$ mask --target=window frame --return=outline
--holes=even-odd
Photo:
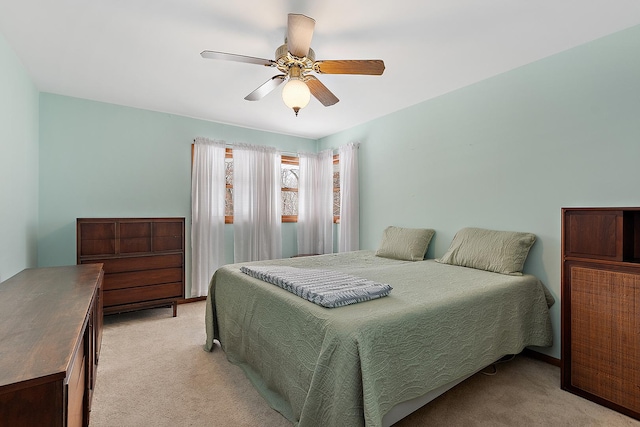
[[[281,155],[281,164],[295,165],[299,167],[299,157],[295,156]],[[297,223],[298,219],[298,215],[282,215],[282,223]],[[298,188],[285,187],[281,187],[281,191],[298,192]]]
[[[233,154],[232,149],[227,147],[226,149],[225,147],[225,159],[231,158],[232,159],[233,158]],[[233,215],[225,215],[225,224],[233,224]],[[226,184],[225,182],[225,188],[228,189],[233,189],[233,184]],[[226,191],[225,189],[225,193],[226,195]]]

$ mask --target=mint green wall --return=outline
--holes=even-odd
[[[428,252],[428,257],[439,257],[446,251],[456,231],[466,226],[534,232],[538,237],[524,270],[536,274],[560,302],[561,208],[567,206],[640,206],[640,54],[640,25],[630,29],[531,64],[318,141],[320,150],[360,140],[360,171],[361,247],[375,250],[386,225],[435,228],[436,234]],[[554,347],[542,351],[556,358],[560,357],[560,303],[551,308],[556,338]]]
[[[38,91],[17,56],[0,33],[0,281],[7,279],[25,268],[37,266],[38,189]]]
[[[155,112],[50,94],[40,94],[40,214],[38,241],[38,265],[43,266],[71,264],[76,263],[75,220],[79,217],[137,217],[178,216],[187,218],[187,285],[186,296],[190,296],[190,237],[191,145],[195,137],[202,136],[221,140],[273,146],[285,151],[315,151],[315,141],[306,139],[258,131]],[[283,257],[297,254],[295,224],[283,224]],[[228,225],[225,230],[227,243],[226,261],[233,262],[233,227]]]

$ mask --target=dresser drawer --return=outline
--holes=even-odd
[[[85,394],[87,389],[85,381],[86,377],[86,362],[84,350],[84,339],[83,339],[74,358],[72,365],[71,371],[67,380],[67,398],[68,402],[67,409],[67,427],[80,427],[84,425],[84,402]]]
[[[164,268],[162,269],[116,273],[106,274],[104,280],[104,290],[122,289],[135,287],[177,282],[182,281],[183,268]]]
[[[161,299],[165,299],[172,298],[176,299],[182,297],[182,282],[170,283],[157,285],[153,285],[122,289],[108,290],[104,290],[104,306],[108,307],[116,305],[135,303]]]
[[[182,268],[183,264],[183,253],[176,253],[174,254],[144,256],[115,258],[111,258],[86,260],[82,260],[81,263],[103,263],[103,267],[106,274],[139,271],[161,268],[175,267]]]

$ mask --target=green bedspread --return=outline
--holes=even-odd
[[[346,253],[257,262],[251,265],[290,265],[302,268],[327,268],[390,284],[394,289],[387,297],[338,308],[323,308],[275,286],[240,273],[241,264],[228,265],[218,269],[211,281],[206,310],[207,351],[214,348],[213,339],[219,340],[228,360],[240,367],[272,407],[299,426],[380,426],[384,415],[397,404],[422,395],[442,385],[483,368],[506,354],[517,354],[526,346],[549,346],[553,342],[548,308],[554,301],[538,279],[532,275],[511,276],[437,263],[432,260],[409,262],[376,257],[370,250]]]

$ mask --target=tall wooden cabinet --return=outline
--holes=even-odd
[[[640,208],[563,208],[562,213],[562,357],[561,388],[640,420]]]
[[[185,218],[77,218],[77,264],[100,263],[104,264],[104,313],[107,314],[156,307],[173,306],[173,317],[177,315],[177,302],[184,297],[185,269]]]
[[[88,425],[100,347],[102,322],[101,301],[100,294],[103,276],[101,264],[27,269],[0,284],[0,426],[34,426],[72,427]]]

